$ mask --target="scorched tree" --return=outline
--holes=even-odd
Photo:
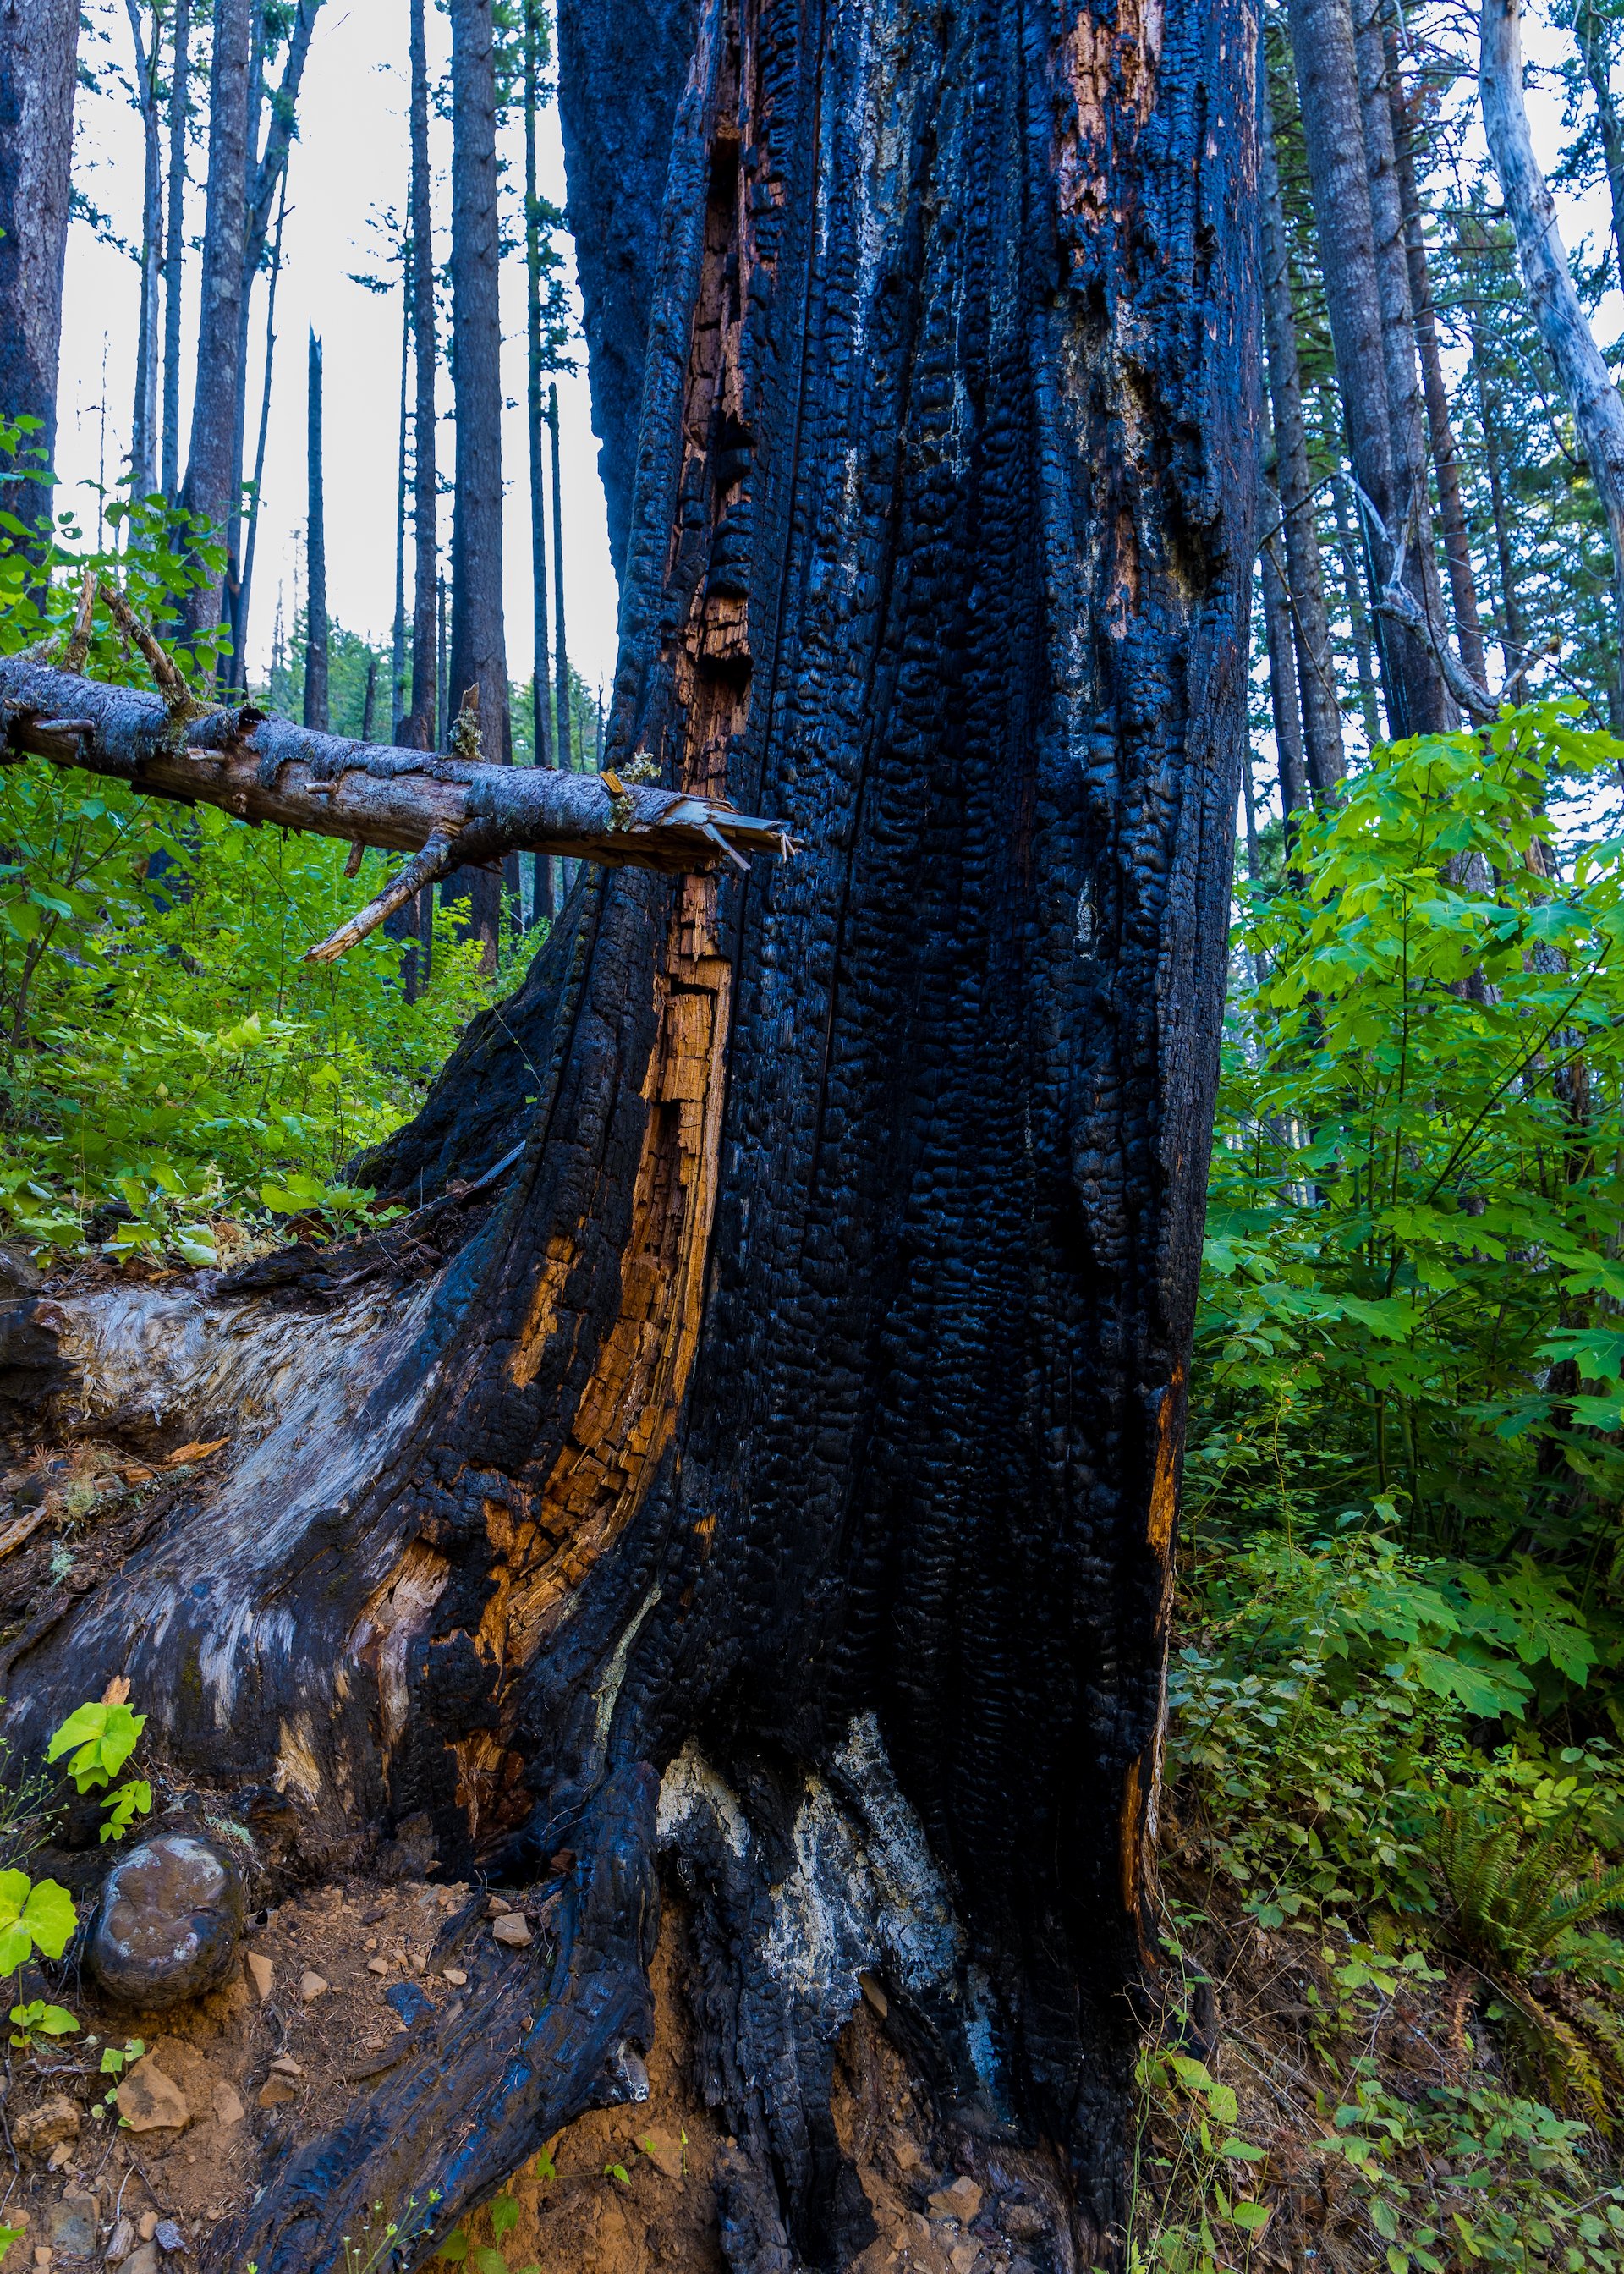
[[[53,1601],[11,1647],[2,1680],[28,1735],[117,1675],[153,1711],[170,1775],[215,1793],[280,1796],[305,1876],[355,1872],[391,1840],[508,1883],[562,1878],[560,1936],[423,2024],[334,2131],[289,2157],[214,2255],[275,2274],[330,2267],[366,2205],[440,2187],[436,2236],[583,2107],[637,2094],[662,1845],[693,1906],[695,2023],[737,2156],[726,2243],[736,2266],[844,2265],[868,2240],[829,2113],[832,2041],[868,1969],[886,1986],[891,2036],[926,2090],[1063,2156],[1084,2264],[1120,2221],[1131,2002],[1147,1936],[1169,1577],[1229,913],[1256,482],[1255,13],[1241,0],[1124,0],[1098,10],[1015,0],[564,0],[559,30],[569,190],[623,612],[604,782],[347,745],[289,727],[98,688],[24,658],[0,666],[10,747],[418,855],[410,874],[537,846],[590,861],[519,996],[470,1030],[420,1116],[362,1165],[412,1212],[380,1235],[187,1280],[16,1299],[8,1386],[18,1411],[149,1442],[230,1438],[228,1452],[97,1593]],[[772,1931],[786,1901],[820,1925],[792,1967]],[[793,858],[721,800],[792,828]]]

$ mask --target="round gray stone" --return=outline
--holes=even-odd
[[[138,2009],[163,2009],[195,1998],[218,1986],[229,1972],[243,1926],[244,1900],[240,1878],[231,1857],[196,1837],[177,1834],[151,1838],[120,1859],[105,1881],[86,1954],[92,1972],[108,1993]]]

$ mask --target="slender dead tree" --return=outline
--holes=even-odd
[[[1359,691],[1360,713],[1368,745],[1373,747],[1381,738],[1376,663],[1360,566],[1355,520],[1344,477],[1339,474],[1332,481],[1333,508],[1337,534],[1337,553],[1342,572],[1344,605],[1347,608]]]
[[[247,131],[252,52],[252,0],[214,0],[209,116],[208,164],[198,356],[187,470],[179,501],[187,511],[222,538],[232,504],[231,487],[237,463],[237,418],[241,360]],[[222,578],[200,574],[182,603],[183,626],[190,635],[211,630],[222,621]]]
[[[172,503],[177,502],[179,486],[180,378],[184,247],[184,196],[187,176],[186,147],[191,113],[192,0],[175,0],[170,78],[164,269],[164,333],[161,479],[164,496]]]
[[[307,437],[306,634],[303,716],[304,726],[326,733],[329,718],[329,642],[325,538],[325,494],[323,433],[323,363],[321,344],[312,328],[309,340]]]
[[[1288,240],[1260,41],[1259,96],[1263,296],[1279,510],[1283,523],[1286,574],[1282,599],[1288,606],[1296,654],[1295,680],[1301,693],[1304,764],[1317,799],[1333,796],[1345,772],[1342,727],[1316,516],[1316,492],[1308,458]]]
[[[162,126],[159,93],[159,69],[162,23],[158,8],[153,8],[150,47],[147,42],[140,0],[125,0],[135,57],[133,81],[143,133],[143,192],[139,262],[141,276],[130,458],[132,493],[139,498],[151,494],[158,485],[159,402],[162,241]]]
[[[1573,13],[1573,29],[1583,67],[1594,100],[1609,192],[1616,282],[1624,290],[1624,123],[1612,87],[1609,47],[1609,19],[1596,0],[1578,0]]]
[[[512,757],[502,585],[501,388],[495,45],[492,0],[451,0],[453,109],[452,277],[452,373],[455,407],[455,462],[451,572],[450,675],[453,704],[488,757],[500,761]],[[493,968],[500,949],[501,878],[477,872],[458,876],[452,891],[470,902],[470,921],[488,968]]]
[[[1295,836],[1297,815],[1309,808],[1309,785],[1290,609],[1286,585],[1280,570],[1276,537],[1269,536],[1260,550],[1259,568],[1273,719],[1275,736],[1282,811],[1288,845]],[[1267,522],[1279,519],[1279,503],[1274,490],[1264,487],[1262,510]]]
[[[566,629],[560,429],[558,388],[555,381],[549,383],[547,418],[550,433],[552,464],[555,629],[554,646],[555,732],[556,763],[566,769],[574,764],[569,679]]]
[[[70,203],[70,170],[79,18],[79,0],[0,0],[0,415],[38,422],[27,443],[49,468],[55,457],[64,273]],[[26,519],[50,518],[50,492],[31,483],[25,496],[10,488],[7,507]]]
[[[371,1871],[409,1823],[447,1870],[557,1892],[546,1930],[517,1952],[490,1942],[353,2087],[331,2129],[279,2157],[241,2218],[202,2243],[204,2265],[305,2274],[333,2265],[367,2205],[439,2190],[416,2260],[578,2110],[640,2092],[663,1869],[685,1895],[696,2063],[731,2136],[723,2218],[736,2267],[847,2266],[875,2232],[834,2106],[837,2042],[870,1981],[886,2047],[971,2157],[1046,2158],[1075,2264],[1099,2263],[1125,2211],[1135,1984],[1154,1921],[1152,1860],[1184,1403],[1221,1021],[1246,677],[1259,418],[1252,21],[1238,0],[1183,0],[1097,34],[1001,10],[572,0],[561,11],[561,101],[590,356],[647,384],[598,396],[622,635],[601,777],[353,749],[228,710],[177,728],[160,701],[0,659],[12,745],[123,763],[272,821],[295,805],[330,832],[455,820],[464,859],[523,844],[594,859],[517,994],[472,1028],[417,1118],[357,1170],[414,1210],[374,1239],[269,1257],[239,1273],[17,1299],[8,1382],[36,1433],[62,1402],[87,1427],[230,1440],[124,1559],[7,1642],[0,1677],[22,1745],[117,1673],[146,1709],[153,1766],[228,1808],[250,1788],[276,1804],[274,1868],[317,1880]],[[722,798],[794,824],[801,855],[780,861]],[[785,1903],[829,1929],[805,1966],[776,1937]]]
[[[272,243],[267,282],[261,391],[255,453],[248,505],[246,538],[244,550],[238,620],[239,684],[245,685],[246,644],[251,610],[274,369],[276,343],[275,308],[282,261],[283,236],[286,215],[286,176],[284,172]]]
[[[1475,679],[1486,683],[1487,671],[1460,472],[1460,456],[1450,414],[1414,158],[1413,97],[1404,91],[1395,31],[1389,23],[1383,29],[1397,180],[1432,463],[1437,486],[1440,524],[1458,646],[1463,665]]]
[[[1620,651],[1608,696],[1613,730],[1624,731],[1624,410],[1572,282],[1553,198],[1533,151],[1523,97],[1520,9],[1516,0],[1484,0],[1480,19],[1480,94],[1486,138],[1515,236],[1519,265],[1531,314],[1569,404],[1609,528],[1614,564],[1615,621]]]
[[[524,20],[525,215],[527,283],[527,403],[533,599],[531,705],[536,763],[553,764],[555,744],[551,715],[548,609],[548,569],[544,441],[543,381],[545,365],[543,310],[543,212],[538,187],[537,133],[544,26],[539,0],[525,0]],[[551,920],[555,911],[552,861],[538,857],[534,876],[533,905],[535,918]]]
[[[410,745],[428,750],[438,745],[438,601],[439,566],[436,384],[439,356],[435,303],[432,188],[429,142],[429,87],[424,0],[411,0],[410,31],[410,306],[416,390],[412,437],[414,466],[413,522],[415,552],[410,708],[402,739]]]

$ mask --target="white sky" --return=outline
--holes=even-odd
[[[408,0],[326,0],[317,21],[299,107],[299,136],[292,154],[283,267],[278,296],[276,365],[248,646],[251,675],[261,677],[268,663],[280,587],[290,626],[304,508],[307,332],[312,322],[325,342],[327,529],[330,610],[337,621],[387,645],[394,614],[395,499],[402,309],[399,288],[376,294],[350,281],[349,272],[382,274],[386,246],[372,216],[406,207],[408,169]],[[66,492],[97,475],[105,413],[108,478],[116,480],[129,440],[139,305],[138,268],[77,220],[69,231],[57,459],[68,503],[94,517],[94,495]],[[568,652],[590,686],[613,676],[617,603],[581,346],[581,373],[560,380]],[[507,631],[510,675],[530,677],[531,608],[523,258],[503,261]],[[139,117],[120,95],[80,94],[74,180],[132,242],[139,236],[142,152]],[[87,15],[109,38],[82,45],[86,60],[131,59],[129,26],[120,0],[90,0]],[[541,122],[539,166],[541,192],[562,207],[566,192],[555,109]],[[184,471],[196,333],[198,256],[192,254],[185,303],[181,441]],[[249,371],[249,467],[257,425],[264,335],[264,281],[255,290]],[[448,72],[449,29],[438,7],[426,11],[432,72]],[[523,124],[515,118],[504,139],[511,184],[523,192]],[[187,233],[201,236],[205,188],[194,181],[187,200]],[[432,118],[435,167],[449,171],[449,125]],[[439,445],[441,476],[450,474],[453,430],[442,418]],[[450,499],[442,500],[442,542],[448,540]],[[436,259],[446,259],[449,235],[437,234]],[[439,203],[448,232],[448,198]]]

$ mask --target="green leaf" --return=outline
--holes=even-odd
[[[1267,2224],[1272,2214],[1269,2208],[1260,2203],[1249,2201],[1239,2201],[1232,2205],[1229,2214],[1230,2223],[1243,2231],[1254,2233],[1261,2232]]]
[[[26,1873],[15,1869],[0,1871],[0,1977],[15,1972],[36,1947],[53,1960],[61,1956],[78,1924],[76,1909],[68,1890],[49,1878],[32,1885]]]
[[[80,1793],[109,1782],[123,1766],[137,1743],[147,1717],[134,1713],[127,1704],[96,1703],[81,1706],[54,1732],[47,1750],[47,1761],[55,1763],[64,1752],[74,1751],[67,1768]]]

